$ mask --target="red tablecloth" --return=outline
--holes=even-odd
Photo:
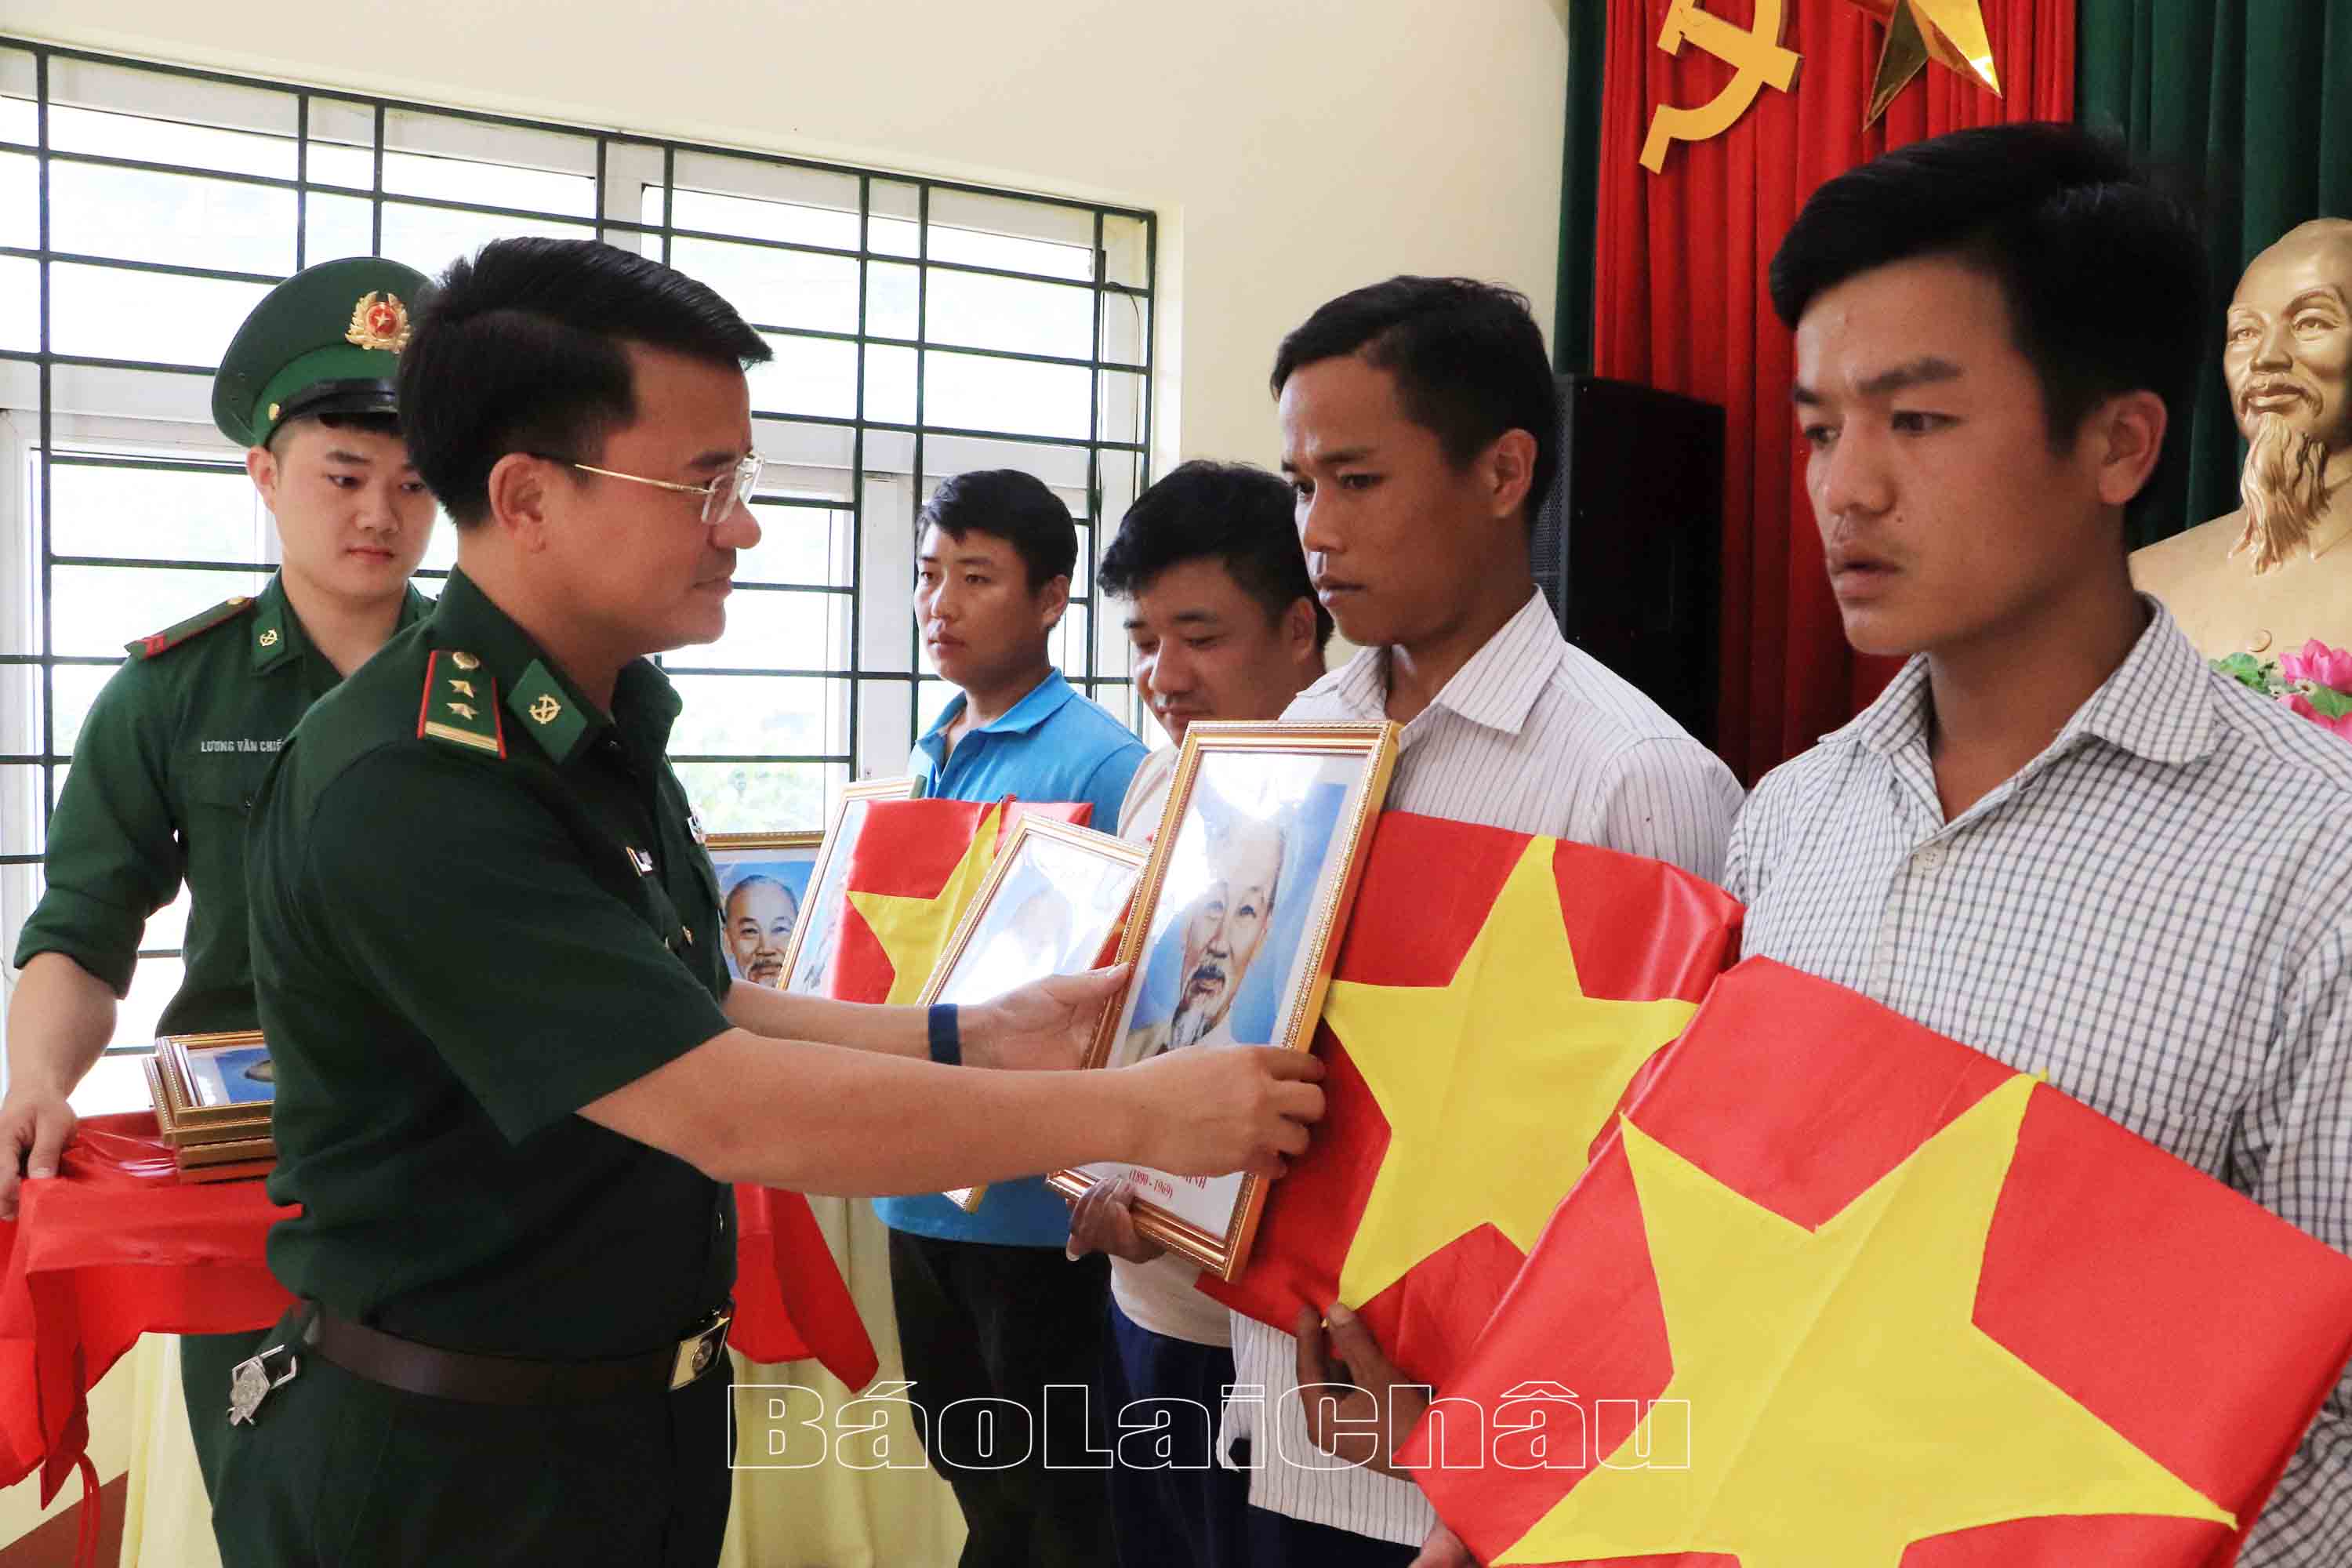
[[[272,1205],[258,1180],[182,1185],[151,1113],[86,1118],[65,1152],[58,1177],[24,1182],[18,1221],[0,1225],[5,1267],[0,1277],[0,1486],[39,1469],[46,1505],[89,1446],[86,1393],[144,1332],[215,1333],[267,1328],[293,1300],[266,1268],[264,1244],[268,1226],[295,1211]],[[814,1356],[851,1388],[863,1388],[877,1373],[876,1354],[806,1201],[799,1194],[744,1185],[737,1189],[739,1270],[731,1343],[754,1362],[775,1363]]]

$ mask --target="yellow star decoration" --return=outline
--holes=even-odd
[[[1428,1257],[1486,1222],[1527,1251],[1585,1166],[1584,1151],[1603,1127],[1632,1076],[1654,1051],[1678,1036],[1696,1008],[1682,999],[1629,1002],[1586,996],[1564,924],[1553,865],[1556,839],[1531,839],[1450,982],[1442,987],[1404,987],[1333,981],[1323,1013],[1366,1080],[1391,1130],[1390,1144],[1339,1273],[1340,1300],[1361,1306]]]
[[[1975,80],[1998,96],[2002,92],[1979,0],[1850,0],[1885,22],[1887,29],[1866,112],[1865,129],[1877,122],[1895,96],[1933,59]]]
[[[992,805],[984,813],[967,849],[937,894],[928,899],[850,890],[846,896],[869,924],[893,966],[894,975],[886,1002],[890,1005],[910,1004],[919,998],[953,929],[984,878],[995,853],[1002,809]]]
[[[2233,1516],[2190,1488],[1972,1322],[1986,1242],[2035,1080],[2019,1074],[1958,1118],[1816,1231],[1790,1222],[1718,1182],[1626,1121],[1622,1125],[1662,1300],[1674,1371],[1661,1401],[1679,1401],[1673,1429],[1689,1429],[1684,1468],[1594,1468],[1496,1563],[1501,1565],[1679,1552],[1736,1553],[1743,1568],[1895,1568],[1911,1542],[2011,1520],[2072,1515],[2155,1515],[2234,1524]],[[1640,1427],[1619,1451],[1649,1452]]]

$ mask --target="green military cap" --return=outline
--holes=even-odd
[[[377,258],[348,258],[309,267],[274,288],[247,316],[226,351],[213,384],[212,410],[217,427],[239,446],[263,445],[281,424],[295,417],[331,413],[384,413],[396,411],[396,360],[409,335],[409,314],[428,285],[425,276],[400,263]]]

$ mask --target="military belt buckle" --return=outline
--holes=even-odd
[[[295,1378],[299,1372],[299,1359],[285,1343],[271,1347],[237,1364],[232,1371],[228,1418],[231,1425],[255,1423],[257,1411],[272,1391]],[[284,1370],[273,1376],[268,1364],[272,1357],[284,1356]]]
[[[721,1313],[703,1331],[678,1342],[668,1389],[676,1391],[690,1385],[708,1371],[719,1357],[725,1344],[727,1330],[731,1321],[730,1314]]]

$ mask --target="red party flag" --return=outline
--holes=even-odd
[[[1721,980],[1549,1226],[1487,1328],[1401,1458],[1480,1563],[1971,1568],[2129,1563],[2138,1568],[2207,1568],[2230,1562],[2352,1350],[2352,1260],[2052,1088],[1828,982],[1752,959]]]
[[[866,805],[854,839],[835,852],[847,855],[845,903],[825,993],[838,1000],[910,1005],[919,998],[945,945],[1015,824],[1025,813],[1084,826],[1091,816],[1090,803],[1020,804],[1010,798],[988,804],[942,800],[884,800]]]
[[[1580,1174],[1636,1069],[1677,1036],[1736,949],[1742,909],[1723,891],[1663,863],[1582,845],[1391,811],[1381,816],[1318,1035],[1328,1108],[1308,1151],[1271,1190],[1248,1267],[1229,1285],[1203,1278],[1200,1288],[1245,1313],[1288,1331],[1302,1301],[1321,1310],[1337,1298],[1357,1310],[1397,1364],[1418,1380],[1441,1383],[1483,1327],[1558,1204]]]

